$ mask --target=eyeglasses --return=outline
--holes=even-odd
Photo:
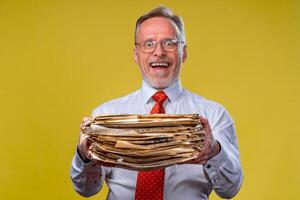
[[[178,49],[178,44],[181,43],[185,43],[181,41],[179,41],[176,39],[167,38],[159,42],[152,40],[147,40],[140,43],[137,43],[136,41],[135,45],[139,45],[140,49],[144,52],[148,53],[149,52],[153,52],[156,48],[158,43],[160,44],[162,48],[166,51],[174,51]]]

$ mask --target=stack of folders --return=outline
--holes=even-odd
[[[165,114],[155,114],[151,115],[99,115],[91,118],[82,125],[82,133],[90,136],[91,143],[90,150],[92,155],[92,159],[107,163],[113,164],[119,167],[135,170],[147,170],[166,167],[172,165],[186,162],[198,157],[202,150],[204,145],[205,133],[200,122],[198,114],[169,115]]]

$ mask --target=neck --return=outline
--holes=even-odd
[[[153,88],[157,90],[163,90],[169,87],[174,84],[174,83],[178,81],[178,79],[177,79],[173,81],[169,84],[165,86],[162,86],[158,84],[159,85],[153,85],[148,81],[145,79],[143,79],[147,84],[148,85]]]

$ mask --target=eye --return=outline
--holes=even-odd
[[[154,42],[152,41],[148,41],[144,42],[143,46],[147,48],[150,48],[154,46]]]
[[[173,40],[167,40],[164,42],[165,46],[173,46],[175,44],[171,41]]]
[[[177,40],[171,39],[167,39],[163,41],[163,45],[165,49],[170,50],[172,50],[176,48],[177,46]]]

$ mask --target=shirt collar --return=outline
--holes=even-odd
[[[166,94],[167,95],[170,102],[173,102],[178,98],[182,91],[182,88],[180,80],[175,81],[172,85],[167,88],[163,89],[163,90]],[[142,85],[141,91],[144,104],[147,104],[153,98],[151,98],[158,90],[150,86],[147,82],[143,80]]]

